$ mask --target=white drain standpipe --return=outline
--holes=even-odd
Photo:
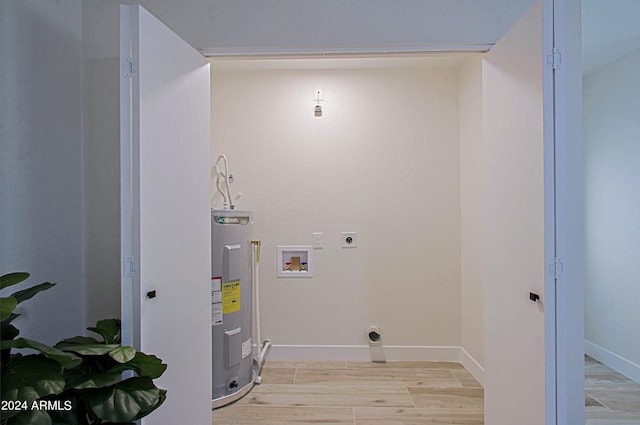
[[[257,385],[261,383],[261,371],[268,352],[271,346],[271,342],[268,338],[262,341],[261,336],[260,304],[259,291],[259,269],[258,264],[260,260],[260,255],[261,241],[257,240],[252,240],[252,274],[254,293],[254,304],[255,324],[256,344],[258,344],[259,351],[255,359],[257,364],[256,377],[254,381]]]

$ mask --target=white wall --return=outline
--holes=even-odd
[[[640,251],[640,167],[640,86],[637,79],[640,69],[640,49],[584,78],[585,223],[585,287],[585,335],[588,353],[633,377],[640,381],[640,341],[637,337],[637,325],[640,321],[640,311],[636,305],[640,295],[638,280],[640,269],[637,256]]]
[[[460,209],[458,93],[457,69],[426,64],[389,67],[390,61],[373,68],[357,60],[326,62],[291,61],[292,69],[254,69],[233,69],[233,62],[212,67],[212,132],[214,157],[225,152],[236,179],[231,191],[244,193],[238,207],[255,211],[255,237],[263,241],[260,269],[264,337],[270,338],[275,345],[366,345],[365,331],[372,322],[382,327],[385,346],[458,347],[461,341],[460,280]],[[276,245],[311,245],[312,232],[323,232],[324,248],[315,250],[314,278],[276,278]],[[318,84],[324,89],[323,118],[313,118],[313,89]],[[358,231],[358,248],[340,248],[341,231]]]
[[[85,199],[85,307],[88,324],[92,325],[103,318],[120,317],[120,109],[119,86],[120,82],[119,35],[119,2],[106,2],[99,0],[82,0],[82,28],[84,103],[84,133],[83,158],[86,172],[84,185]]]
[[[22,270],[32,273],[31,284],[46,281],[58,282],[58,286],[25,303],[20,309],[24,316],[17,322],[25,335],[44,341],[54,342],[62,338],[84,333],[84,328],[102,318],[119,316],[119,111],[118,86],[119,82],[118,33],[119,11],[117,3],[66,1],[59,2],[2,1],[2,175],[1,242],[0,273]]]
[[[54,2],[8,0],[0,3],[1,27],[1,109],[0,200],[0,273],[26,271],[32,274],[31,283],[46,281],[57,282],[57,286],[27,302],[19,310],[24,315],[15,321],[23,335],[45,342],[51,342],[81,333],[84,327],[83,248],[82,118],[81,3],[77,0],[63,0]]]
[[[466,60],[460,71],[459,103],[460,107],[460,173],[461,195],[461,322],[461,337],[464,354],[462,358],[464,364],[481,382],[484,369],[484,312],[483,265],[484,231],[483,217],[484,211],[484,184],[482,124],[482,60],[479,56]]]

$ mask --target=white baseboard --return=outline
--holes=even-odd
[[[631,361],[620,356],[592,342],[585,340],[585,354],[586,354],[604,364],[614,370],[628,377],[636,382],[640,383],[640,365],[636,364]]]
[[[372,361],[372,351],[370,347],[365,345],[272,345],[268,358],[272,360],[331,360]],[[452,346],[384,346],[383,349],[385,361],[443,361],[460,362],[460,347]]]
[[[460,347],[460,363],[464,366],[466,370],[470,372],[477,381],[484,387],[484,367],[479,364],[474,357],[473,357],[462,347]]]

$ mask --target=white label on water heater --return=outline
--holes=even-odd
[[[214,291],[220,291],[222,290],[221,286],[222,282],[222,278],[220,277],[212,277],[211,280],[211,290]]]
[[[252,351],[252,339],[250,338],[243,343],[242,344],[242,357],[243,359],[250,355]]]
[[[218,303],[222,303],[222,291],[213,291],[212,294],[212,304]]]
[[[222,294],[221,289],[222,277],[211,277],[211,318],[213,326],[222,325],[223,323]]]
[[[212,324],[213,326],[222,325],[223,323],[222,304],[220,303],[215,303],[217,304],[212,304],[211,308],[212,320]]]

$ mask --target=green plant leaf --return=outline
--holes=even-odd
[[[112,359],[119,363],[126,363],[135,358],[136,352],[135,348],[127,346],[121,346],[116,349],[110,352],[109,355]]]
[[[12,296],[4,297],[0,298],[0,321],[3,321],[10,317],[16,307],[18,302],[16,298]]]
[[[155,410],[161,405],[165,402],[166,398],[167,391],[163,389],[159,389],[160,394],[158,400],[156,404],[145,409],[142,409],[138,415],[134,418],[134,420],[138,420],[148,415]]]
[[[140,377],[147,377],[153,379],[160,377],[165,371],[167,369],[167,365],[163,363],[161,359],[153,355],[146,354],[141,352],[137,352],[134,359],[130,363],[132,367]]]
[[[19,283],[29,278],[30,274],[25,272],[15,272],[13,273],[5,274],[0,277],[0,289],[14,285]]]
[[[122,370],[118,367],[105,372],[94,373],[89,375],[78,375],[71,377],[67,377],[67,388],[80,389],[101,388],[110,386],[120,381],[122,377]]]
[[[24,338],[19,338],[12,340],[4,340],[0,342],[0,349],[15,348],[28,348],[36,350],[40,352],[50,359],[54,360],[60,364],[63,368],[72,368],[78,365],[82,362],[82,359],[73,354],[62,351],[61,350],[36,341]]]
[[[70,401],[72,406],[72,410],[57,410],[48,412],[52,420],[52,425],[79,425],[91,423],[87,421],[85,412],[81,405],[76,397],[66,395],[63,393],[50,399],[55,400],[59,400],[63,402]]]
[[[57,344],[65,343],[74,344],[101,344],[101,342],[94,338],[90,337],[80,336],[75,336],[77,337],[68,338],[61,341]]]
[[[2,400],[25,401],[30,404],[35,400],[46,396],[60,393],[64,388],[65,381],[62,376],[62,366],[57,362],[40,355],[30,355],[26,356],[16,355],[9,362],[6,367],[2,372],[1,393]]]
[[[16,298],[18,303],[20,303],[29,299],[36,295],[39,292],[49,289],[56,285],[53,283],[46,282],[39,284],[29,288],[13,293],[12,296]]]
[[[95,365],[90,365],[86,368],[84,362],[81,367],[72,370],[64,374],[67,389],[73,388],[75,389],[100,388],[112,385],[122,380],[122,373],[129,370],[136,370],[135,366],[130,362],[123,364],[117,364],[108,370],[104,371]]]
[[[4,341],[13,340],[19,334],[19,330],[17,328],[5,321],[6,322],[2,322],[0,333],[0,341]],[[7,348],[3,349],[0,346],[0,368],[2,368],[9,362],[11,354],[11,348]]]
[[[87,329],[93,332],[100,334],[103,338],[105,343],[110,344],[119,344],[121,339],[121,327],[119,319],[105,319],[97,322],[96,327],[88,327]]]
[[[20,314],[12,313],[9,317],[4,320],[0,322],[0,326],[2,326],[2,330],[16,318],[20,316]]]
[[[19,331],[17,328],[10,324],[6,324],[5,326],[4,322],[1,330],[0,339],[0,340],[4,341],[6,340],[10,340],[14,339],[18,334],[19,336]]]
[[[72,352],[80,355],[89,356],[100,356],[108,353],[114,350],[120,346],[116,344],[80,344],[58,343],[54,347],[60,350],[67,352]]]
[[[89,401],[91,408],[96,415],[105,420],[113,422],[127,422],[135,420],[140,414],[148,414],[160,405],[163,400],[163,390],[157,389],[150,378],[144,378],[134,377],[121,382],[113,386],[92,392],[89,397]]]
[[[82,389],[91,388],[99,388],[108,386],[120,381],[123,372],[130,370],[134,371],[138,376],[154,379],[162,375],[168,366],[155,356],[137,352],[131,347],[122,347],[131,350],[135,353],[134,358],[124,363],[118,364],[106,371],[96,371],[96,367],[92,365],[85,367],[85,363],[89,364],[86,359],[82,366],[64,374],[66,381],[66,388]]]
[[[6,425],[52,425],[52,421],[50,416],[46,411],[36,410],[29,410],[27,411],[23,411],[14,416],[10,418],[6,421]]]

